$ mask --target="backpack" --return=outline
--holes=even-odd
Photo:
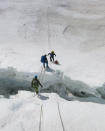
[[[45,60],[45,56],[41,56],[41,62],[44,62]]]
[[[33,79],[32,84],[34,86],[38,86],[39,84],[39,82],[37,80]]]

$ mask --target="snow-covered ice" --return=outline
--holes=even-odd
[[[0,131],[64,131],[104,131],[105,127],[104,123],[105,119],[105,56],[105,0],[32,0],[1,0],[0,3]],[[41,67],[40,59],[41,55],[49,53],[52,49],[57,54],[56,58],[60,63],[60,65],[55,65],[49,62],[50,72],[46,71],[45,74],[41,74]],[[31,81],[35,74],[37,74],[41,81],[44,87],[40,91],[41,93],[39,97],[35,96],[33,91],[31,90],[30,85]]]
[[[75,101],[69,101],[69,102],[63,99],[62,99],[57,95],[53,93],[49,94],[41,94],[40,97],[35,96],[31,93],[27,91],[28,92],[20,91],[18,95],[14,96],[13,96],[9,99],[5,99],[1,98],[0,101],[0,112],[2,112],[0,116],[0,131],[15,131],[13,130],[19,131],[23,131],[23,130],[27,131],[31,130],[32,131],[40,131],[38,130],[45,131],[71,131],[69,130],[78,131],[85,131],[83,130],[90,131],[100,131],[98,130],[104,131],[105,129],[104,123],[105,115],[105,105],[101,104],[95,104],[88,102],[87,103]]]

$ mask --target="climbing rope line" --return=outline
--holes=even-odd
[[[43,82],[45,77],[45,69],[43,69],[41,82]]]
[[[50,36],[50,30],[49,19],[49,15],[48,14],[49,10],[49,6],[47,9],[47,26],[48,38],[48,45],[49,49],[51,49]]]
[[[43,83],[45,75],[45,68],[44,70],[43,66],[41,66],[41,71],[39,77],[41,83]],[[41,86],[39,89],[39,94],[41,90]]]
[[[59,115],[60,119],[62,125],[63,131],[65,131],[64,125],[61,114],[59,104],[57,101]]]
[[[41,66],[41,69],[39,77],[41,83],[42,82],[43,82],[45,74],[45,68],[44,70],[43,66]]]
[[[41,80],[42,73],[43,69],[42,65],[40,69],[39,79]]]
[[[43,103],[41,106],[40,114],[39,127],[39,131],[41,131],[42,118],[43,114]]]

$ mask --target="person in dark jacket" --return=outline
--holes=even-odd
[[[31,87],[35,89],[36,94],[40,93],[39,92],[39,86],[43,87],[39,80],[38,79],[36,74],[31,83]]]
[[[53,52],[55,51],[50,51],[52,52],[47,54],[50,55],[50,61],[53,62],[54,62],[54,56],[55,56],[57,55]]]
[[[46,54],[42,56],[41,57],[41,61],[43,64],[44,69],[46,67],[48,68],[48,64],[47,55]],[[45,65],[46,65],[46,66],[45,66]]]

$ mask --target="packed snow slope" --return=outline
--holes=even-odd
[[[53,93],[49,94],[42,94],[38,97],[33,94],[29,92],[25,92],[21,91],[15,96],[13,96],[9,99],[0,98],[0,112],[2,112],[0,115],[0,131],[50,131],[104,131],[105,129],[105,122],[104,124],[105,116],[105,105],[102,105],[90,103],[86,103],[75,101],[70,101],[70,102],[63,99],[62,99],[57,95]]]
[[[61,64],[59,67],[65,74],[73,79],[83,81],[88,84],[94,86],[99,85],[104,83],[105,77],[105,45],[105,12],[104,14],[105,6],[105,1],[103,0],[60,0],[2,0],[0,2],[0,67],[6,67],[11,66],[16,68],[22,71],[36,71],[40,70],[40,56],[43,54],[47,53],[52,50],[56,51],[57,57]]]

